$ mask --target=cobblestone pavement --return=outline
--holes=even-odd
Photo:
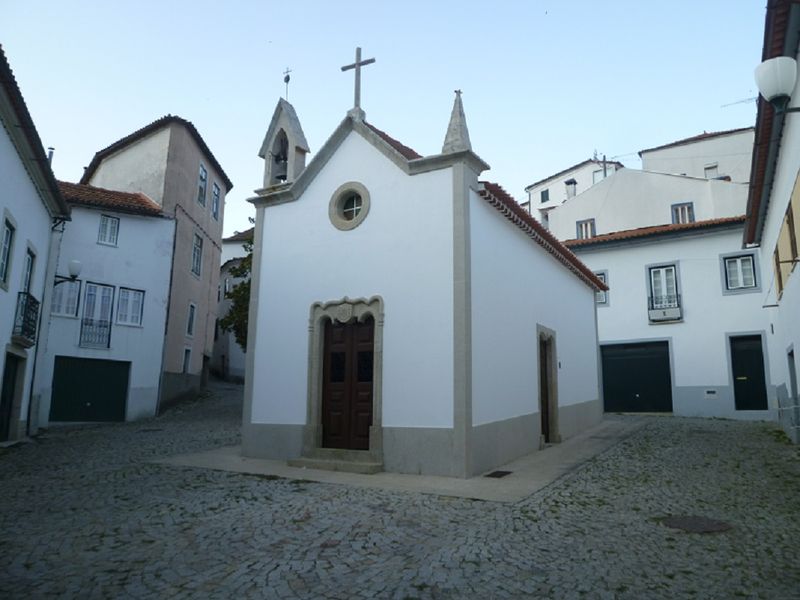
[[[149,459],[238,443],[241,387],[218,385],[215,394],[151,420],[134,423],[50,430],[35,442],[0,452],[0,598],[295,598],[634,598],[800,598],[800,455],[768,425],[716,420],[653,418],[640,431],[542,491],[516,504],[501,504],[410,493],[399,493],[152,464]],[[665,527],[660,519],[672,515],[700,515],[728,522],[732,529],[714,534],[687,533]]]

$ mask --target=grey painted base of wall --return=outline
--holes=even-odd
[[[476,475],[482,473],[537,450],[540,444],[541,426],[539,412],[508,419],[479,425],[472,428],[471,439],[471,475]]]
[[[673,415],[685,417],[709,417],[749,420],[764,420],[775,421],[777,416],[775,408],[770,408],[766,410],[736,410],[734,392],[732,386],[675,386],[673,390]],[[768,386],[767,393],[769,399],[776,397],[776,389]],[[711,395],[706,392],[716,392]]]
[[[242,454],[247,457],[280,460],[286,460],[300,457],[302,454],[304,425],[271,424],[245,423],[242,429]]]
[[[603,405],[601,399],[597,399],[586,402],[563,406],[559,406],[559,431],[562,441],[572,437],[601,422],[604,414]]]
[[[181,373],[164,372],[161,381],[161,392],[158,407],[159,413],[172,406],[184,400],[192,399],[198,395],[202,388],[202,378],[200,374],[195,375],[191,374]]]
[[[454,463],[455,453],[453,428],[383,427],[383,458],[385,471],[403,473],[429,475],[460,476],[461,466]]]

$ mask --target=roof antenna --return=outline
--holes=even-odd
[[[285,98],[288,103],[288,93],[289,89],[290,75],[289,75],[292,71],[287,67],[283,74],[284,74],[284,82],[286,87]]]

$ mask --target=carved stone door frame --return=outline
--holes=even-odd
[[[304,429],[303,442],[303,456],[312,456],[322,448],[322,438],[323,350],[326,321],[346,323],[354,319],[361,323],[371,316],[374,321],[372,420],[369,436],[369,455],[376,462],[382,462],[382,362],[384,312],[383,301],[380,296],[373,296],[368,299],[364,298],[351,299],[347,297],[337,300],[325,302],[316,302],[311,306],[309,324],[308,383],[307,408],[307,421]],[[353,453],[362,453],[366,451],[343,451]]]

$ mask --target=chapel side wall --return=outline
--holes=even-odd
[[[505,462],[538,448],[540,439],[538,346],[540,330],[548,330],[555,334],[559,431],[563,440],[600,421],[602,410],[600,401],[594,291],[474,192],[470,196],[470,212],[472,327],[472,414],[475,470]]]
[[[6,353],[11,352],[24,359],[23,371],[18,374],[18,381],[23,380],[23,387],[12,408],[10,432],[9,439],[18,439],[25,436],[36,345],[26,349],[11,343],[11,339],[19,293],[22,289],[22,283],[26,252],[30,248],[36,256],[30,292],[39,302],[43,301],[51,231],[51,218],[16,149],[5,128],[6,124],[0,121],[0,180],[3,184],[3,193],[0,198],[0,227],[7,218],[15,229],[6,286],[0,286],[0,344],[4,350],[0,356],[0,381],[5,367]],[[40,329],[37,333],[37,343],[41,343]]]
[[[252,423],[301,427],[306,423],[309,355],[309,313],[312,303],[381,296],[385,312],[383,328],[382,427],[409,432],[425,430],[448,440],[453,426],[453,226],[453,176],[450,168],[409,176],[360,136],[352,131],[298,200],[263,209],[263,250],[258,290],[259,303],[252,382]],[[332,225],[328,213],[333,192],[348,181],[358,181],[368,189],[371,199],[368,217],[355,229],[341,232]],[[248,451],[248,430],[246,426],[244,446]]]
[[[92,175],[88,183],[93,186],[120,191],[143,193],[163,207],[166,165],[170,138],[169,128],[163,128],[127,146],[118,152],[103,159]]]
[[[610,289],[606,303],[597,306],[600,344],[667,341],[670,353],[673,413],[680,416],[768,419],[774,418],[774,391],[767,376],[770,411],[735,411],[729,336],[757,334],[769,340],[767,318],[762,305],[770,281],[758,280],[759,288],[749,293],[726,293],[722,257],[749,253],[741,249],[741,228],[724,231],[709,231],[696,236],[592,250],[576,248],[580,259],[595,272],[605,271]],[[648,316],[649,281],[647,267],[675,264],[683,317],[681,322],[650,323]],[[767,365],[773,362],[765,344],[764,354]]]
[[[49,322],[49,336],[40,349],[43,354],[37,368],[35,387],[41,398],[39,405],[39,423],[48,424],[52,397],[53,374],[55,357],[64,356],[92,359],[126,361],[130,362],[128,397],[126,407],[126,420],[134,420],[156,415],[168,294],[174,220],[140,216],[72,206],[72,221],[66,223],[55,274],[65,275],[68,261],[75,259],[81,261],[79,309],[76,317],[52,315],[50,306],[44,306],[42,319]],[[106,349],[80,347],[81,310],[84,305],[86,282],[114,286],[110,347]],[[120,287],[144,291],[144,302],[141,326],[120,325],[116,322]],[[100,217],[104,214],[120,218],[120,226],[117,247],[97,244]]]
[[[796,263],[786,281],[782,295],[777,298],[773,255],[793,192],[800,176],[800,145],[789,142],[800,139],[800,122],[790,114],[784,121],[781,147],[760,242],[760,251],[763,280],[769,282],[769,295],[765,294],[764,304],[777,306],[766,309],[774,335],[768,336],[771,358],[770,365],[770,375],[775,386],[779,404],[784,408],[778,412],[779,421],[786,432],[796,443],[800,443],[800,410],[795,408],[799,400],[791,397],[788,351],[794,350],[796,372],[800,378],[800,269]],[[791,96],[791,105],[795,107],[800,96],[800,90],[797,86]],[[795,222],[800,221],[800,202],[796,201],[793,206]],[[800,52],[796,58],[800,61]]]

